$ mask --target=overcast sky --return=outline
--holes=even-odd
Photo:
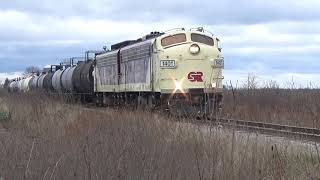
[[[279,0],[275,1],[259,0],[254,1],[244,0],[207,0],[203,1],[185,0],[176,1],[168,0],[157,1],[145,0],[130,1],[118,0],[93,0],[89,1],[77,0],[11,0],[0,2],[0,80],[9,73],[11,77],[22,71],[29,65],[43,66],[60,62],[64,58],[83,55],[84,51],[90,49],[100,49],[105,45],[109,46],[119,41],[138,38],[152,31],[163,31],[177,27],[184,27],[189,28],[202,26],[215,34],[221,41],[225,58],[225,81],[234,80],[244,81],[249,73],[256,74],[260,80],[275,80],[282,83],[287,83],[293,79],[299,84],[307,85],[311,82],[320,86],[320,65],[318,61],[320,56],[320,0]]]

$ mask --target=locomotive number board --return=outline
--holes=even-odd
[[[174,60],[161,60],[160,63],[160,67],[163,68],[175,68],[176,66],[176,64]]]

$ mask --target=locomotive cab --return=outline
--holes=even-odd
[[[223,78],[222,74],[222,70],[224,67],[224,59],[222,55],[221,50],[218,45],[219,39],[214,37],[211,33],[205,31],[201,28],[193,30],[187,31],[183,29],[172,32],[166,33],[155,40],[157,59],[155,64],[158,68],[157,77],[159,75],[157,84],[160,92],[169,96],[168,104],[176,104],[171,106],[177,109],[176,101],[181,106],[185,106],[181,104],[182,100],[186,100],[187,105],[194,104],[202,104],[207,106],[210,101],[210,106],[208,109],[212,109],[212,105],[216,108],[220,108],[221,104],[223,84],[222,83]],[[202,110],[196,109],[196,112],[204,112],[207,110]],[[183,107],[185,111],[192,111],[186,107]],[[206,107],[196,106],[204,109],[208,108]]]
[[[202,91],[205,93],[214,93],[221,92],[223,87],[222,82],[223,77],[222,74],[222,70],[224,67],[224,59],[218,46],[219,40],[206,32],[197,30],[195,31],[185,31],[181,30],[173,33],[167,33],[156,39],[156,50],[158,55],[158,59],[157,61],[159,69],[158,76],[159,74],[159,87],[162,93],[192,93],[193,90]]]

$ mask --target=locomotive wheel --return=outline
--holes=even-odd
[[[152,111],[153,107],[153,103],[152,96],[148,95],[144,95],[146,96],[137,96],[136,101],[136,105],[137,109],[147,111]]]
[[[218,120],[221,115],[221,112],[222,110],[220,106],[220,100],[222,99],[217,98],[217,96],[212,97],[206,96],[206,100],[204,104],[205,104],[205,115],[206,119],[211,120]]]
[[[103,107],[104,103],[103,105],[103,94],[101,93],[97,93],[95,96],[95,100],[96,106],[101,107]]]
[[[170,112],[170,114],[176,117],[185,118],[200,119],[215,120],[219,117],[221,110],[219,106],[219,101],[220,99],[215,97],[215,96],[210,95],[206,95],[201,97],[195,98],[190,98],[193,100],[187,100],[184,98],[176,98],[168,100],[168,108]]]
[[[176,117],[181,118],[199,118],[201,115],[201,108],[200,110],[198,106],[193,106],[192,103],[184,101],[184,100],[176,100],[168,102],[168,103],[170,114]]]

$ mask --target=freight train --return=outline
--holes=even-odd
[[[224,58],[219,47],[220,40],[211,33],[201,28],[197,28],[188,30],[181,28],[163,32],[153,32],[141,38],[134,40],[128,40],[112,45],[110,50],[104,49],[104,51],[87,51],[85,57],[76,61],[72,59],[71,63],[55,65],[46,69],[40,74],[31,74],[22,78],[12,80],[8,86],[9,91],[14,92],[44,91],[50,93],[55,93],[65,95],[67,94],[84,103],[93,102],[100,106],[121,106],[126,105],[150,110],[158,108],[167,110],[174,115],[181,116],[213,117],[220,111],[222,98]]]

